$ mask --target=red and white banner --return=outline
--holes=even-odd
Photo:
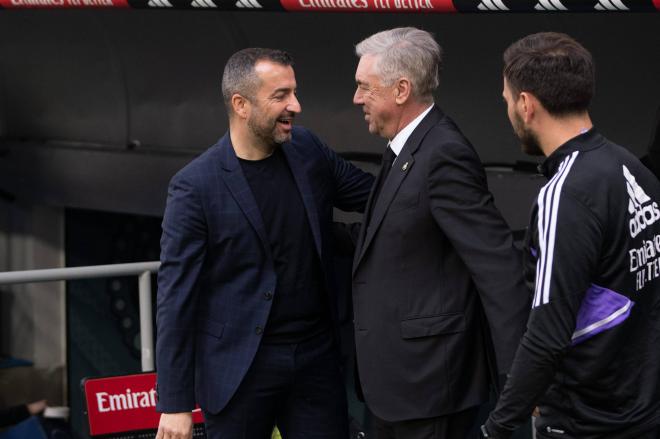
[[[281,0],[282,7],[288,11],[303,11],[346,12],[430,12],[458,12],[455,8],[452,0]]]
[[[130,7],[128,0],[0,0],[0,6],[7,9],[16,8],[93,8],[97,7],[102,8],[106,8],[110,7],[119,8],[123,7],[126,8]]]
[[[630,12],[647,12],[658,13],[660,9],[660,0],[228,0],[5,0],[0,0],[0,9],[31,8],[121,8],[144,9],[185,9],[223,11],[244,11],[340,12],[350,13],[361,12],[414,13],[418,14],[439,13],[520,13],[573,12],[589,13]]]
[[[160,413],[156,412],[156,373],[151,373],[140,374],[91,379],[87,379],[83,385],[87,408],[90,433],[93,436],[133,431],[154,430],[158,428]],[[198,409],[193,412],[193,422],[198,423],[203,423],[202,411]]]

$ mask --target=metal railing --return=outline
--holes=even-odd
[[[0,272],[0,285],[70,280],[96,278],[103,278],[135,275],[139,277],[139,310],[141,353],[141,363],[142,371],[154,371],[153,319],[151,293],[151,273],[157,272],[161,262],[147,262],[61,268],[4,272]]]

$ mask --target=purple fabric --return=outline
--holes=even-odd
[[[537,250],[533,247],[530,247],[530,251],[532,256],[535,258],[539,257],[538,256]]]
[[[586,293],[579,310],[576,321],[576,328],[573,337],[572,344],[575,345],[584,341],[599,333],[619,325],[629,317],[631,309],[634,304],[630,299],[623,295],[609,289],[592,284]]]

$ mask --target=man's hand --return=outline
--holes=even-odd
[[[191,439],[193,427],[192,414],[191,412],[182,412],[180,413],[165,413],[161,414],[158,431],[155,439]]]

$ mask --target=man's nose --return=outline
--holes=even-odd
[[[299,101],[295,95],[292,95],[292,96],[286,108],[288,112],[289,111],[295,113],[299,113],[302,111],[301,106]]]
[[[356,90],[353,97],[353,103],[356,105],[362,105],[363,103],[363,97],[361,92],[359,88],[356,88]]]

